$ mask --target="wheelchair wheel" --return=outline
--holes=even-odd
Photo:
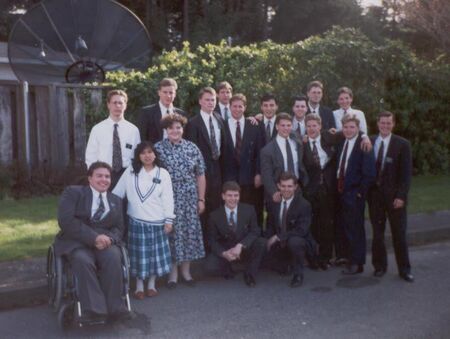
[[[59,309],[58,311],[57,318],[60,329],[64,331],[70,328],[70,327],[73,323],[75,317],[74,312],[74,303],[63,303]]]
[[[47,257],[47,284],[48,298],[48,302],[55,312],[57,312],[61,303],[62,298],[63,284],[63,274],[62,259],[56,256],[54,250],[53,246],[50,246],[48,250]]]

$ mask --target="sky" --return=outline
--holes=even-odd
[[[361,0],[361,4],[363,7],[377,5],[377,6],[381,6],[381,4],[382,0]]]

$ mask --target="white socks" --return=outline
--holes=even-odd
[[[144,281],[142,279],[136,278],[136,292],[143,292],[144,290]]]
[[[150,277],[148,281],[147,288],[147,289],[151,289],[156,291],[155,284],[156,277],[157,276],[154,275],[150,276]]]

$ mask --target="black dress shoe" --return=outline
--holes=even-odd
[[[105,323],[107,319],[107,315],[105,314],[100,314],[95,312],[89,311],[85,311],[79,319],[80,323],[93,325],[98,324],[103,324]]]
[[[183,278],[182,281],[184,284],[190,287],[194,287],[196,284],[195,280],[191,278],[192,279],[187,280]]]
[[[353,275],[361,273],[363,273],[364,270],[363,265],[349,265],[346,269],[342,271],[343,274],[348,275]]]
[[[377,269],[375,270],[373,275],[376,277],[383,277],[385,275],[386,271],[386,270],[381,269]]]
[[[177,286],[177,282],[173,281],[168,281],[167,284],[167,288],[172,290],[176,288]]]
[[[410,273],[404,273],[400,274],[400,277],[404,280],[408,282],[414,282],[414,276]]]
[[[256,282],[253,276],[249,273],[244,273],[244,280],[245,284],[249,287],[254,287],[256,286]]]
[[[134,319],[135,317],[136,319],[136,314],[132,311],[124,311],[122,312],[114,313],[108,317],[108,320],[111,322],[122,322]]]
[[[294,274],[292,279],[290,283],[290,287],[294,288],[296,287],[300,287],[303,283],[303,275],[301,274]]]

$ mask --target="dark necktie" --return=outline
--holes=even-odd
[[[297,122],[297,133],[299,138],[301,138],[302,135],[301,126],[300,122]]]
[[[231,210],[229,220],[229,225],[230,229],[234,232],[236,231],[236,223],[234,217],[235,212]]]
[[[384,143],[382,139],[380,145],[378,152],[376,162],[377,183],[378,184],[382,183],[381,182],[382,165],[383,161],[384,151]]]
[[[281,217],[281,231],[282,233],[286,232],[287,228],[287,201],[285,200],[283,200],[282,214]]]
[[[271,122],[270,119],[267,123],[266,128],[266,142],[269,142],[271,139]]]
[[[122,170],[123,166],[122,162],[122,158],[121,145],[119,136],[118,131],[118,124],[116,123],[114,124],[113,141],[113,147],[112,164],[112,168],[114,172],[118,172]]]
[[[290,138],[286,138],[286,146],[287,164],[287,171],[295,175],[294,162],[290,144],[289,139]]]
[[[313,143],[312,153],[314,161],[315,164],[320,168],[321,168],[320,159],[318,151],[316,144],[316,143],[315,139],[312,143]]]
[[[212,157],[215,161],[216,160],[219,158],[219,150],[217,144],[214,126],[213,123],[212,118],[210,115],[209,121],[210,135],[210,139],[212,151]]]
[[[236,125],[235,144],[235,154],[237,162],[240,163],[240,159],[241,149],[242,139],[240,126],[240,122],[238,121],[236,121]]]
[[[224,107],[224,119],[227,120],[228,120],[229,116],[228,118],[228,108],[226,107]]]
[[[338,191],[339,193],[343,193],[344,189],[345,169],[345,164],[347,156],[348,142],[349,144],[348,139],[345,143],[345,145],[339,168],[338,187]]]
[[[105,211],[105,206],[102,198],[102,194],[100,194],[99,197],[99,205],[97,209],[91,219],[92,219],[92,221],[96,222],[100,221],[102,216]]]
[[[170,113],[169,109],[168,108],[166,113],[167,113],[168,116]]]

